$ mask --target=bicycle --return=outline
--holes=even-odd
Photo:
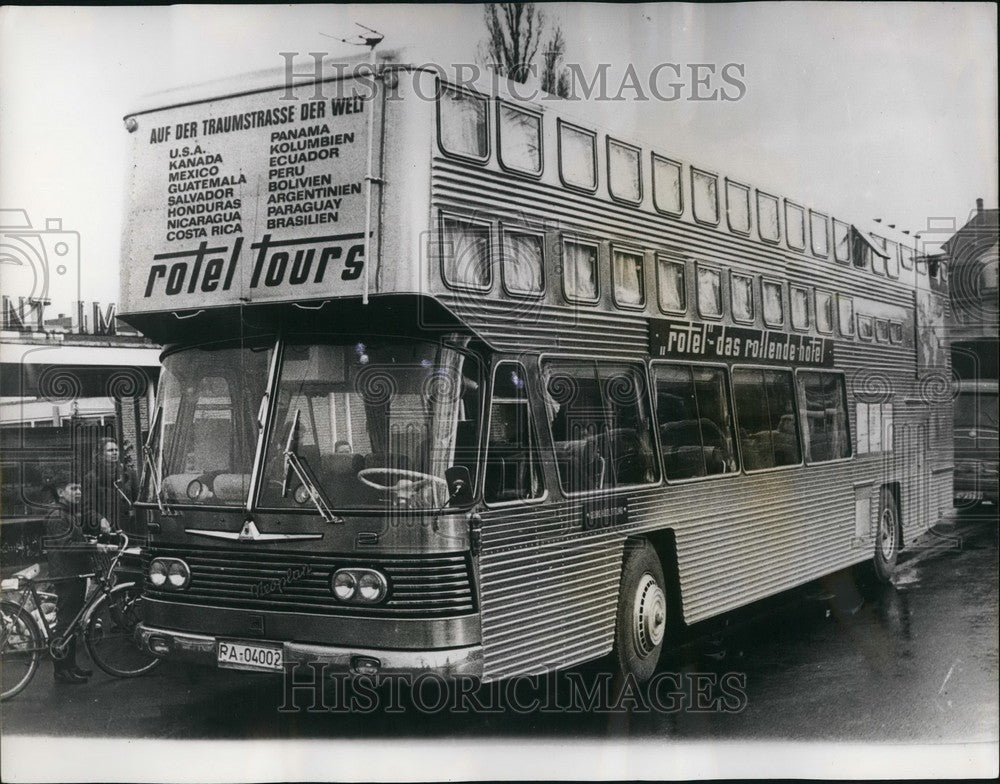
[[[50,583],[94,579],[96,586],[64,633],[57,636],[43,603],[53,595],[38,589],[39,566],[36,564],[0,582],[0,677],[2,681],[1,701],[20,693],[34,677],[44,652],[57,661],[66,657],[69,643],[81,633],[89,655],[99,668],[110,675],[121,678],[137,677],[154,669],[162,661],[139,646],[134,633],[140,619],[141,587],[135,582],[117,582],[115,571],[120,559],[128,547],[128,537],[120,532],[120,545],[111,550],[114,554],[102,567],[92,572],[65,577],[46,578],[43,582]],[[20,594],[20,601],[9,601],[7,597]]]

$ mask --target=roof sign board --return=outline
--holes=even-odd
[[[122,310],[126,313],[172,311],[256,302],[360,295],[363,284],[367,139],[372,103],[363,85],[346,80],[333,98],[316,96],[315,85],[306,84],[167,108],[131,117],[132,162],[123,253]]]

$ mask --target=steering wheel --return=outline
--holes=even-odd
[[[429,486],[440,485],[447,495],[448,485],[444,478],[416,471],[392,468],[368,468],[358,472],[357,477],[364,484],[378,491],[393,493],[401,504],[408,506],[422,492]],[[371,480],[370,476],[388,477],[386,478],[398,477],[398,481],[393,485],[384,485]]]

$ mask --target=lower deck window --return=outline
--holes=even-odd
[[[724,370],[720,368],[683,365],[654,365],[656,413],[664,462],[665,477],[669,480],[678,480],[731,473],[737,470],[731,412],[726,387]]]
[[[739,428],[740,449],[745,470],[757,470],[801,463],[801,458],[792,375],[790,371],[752,368],[736,368],[732,374],[733,394]]]
[[[850,457],[851,453],[844,377],[840,374],[824,372],[802,371],[797,376],[801,420],[803,424],[806,460],[813,463],[840,459]]]

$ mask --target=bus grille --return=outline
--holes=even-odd
[[[147,575],[149,561],[156,556],[182,558],[191,569],[192,580],[184,591],[167,591],[153,587],[146,578],[144,590],[149,597],[176,603],[207,605],[244,609],[351,616],[402,618],[433,618],[469,614],[476,610],[466,553],[373,557],[207,548],[154,546],[144,551],[144,571]],[[389,585],[388,599],[382,605],[372,606],[343,604],[334,598],[330,589],[330,579],[335,570],[346,567],[367,567],[380,570],[386,577]]]

